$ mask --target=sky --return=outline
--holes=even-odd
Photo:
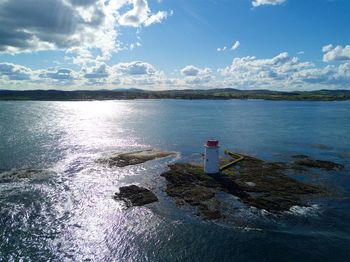
[[[136,88],[151,90],[228,88],[247,89],[265,89],[285,91],[327,89],[350,89],[350,0],[345,0],[0,0],[0,89],[17,90],[42,89],[85,90]]]

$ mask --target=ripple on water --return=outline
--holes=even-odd
[[[155,191],[160,201],[153,206],[125,209],[122,203],[111,199],[120,186],[136,182],[140,185],[154,188],[165,181],[157,176],[166,168],[166,161],[156,161],[124,169],[101,167],[94,162],[104,151],[131,151],[153,146],[169,150],[181,151],[190,160],[201,161],[200,153],[189,157],[194,153],[202,151],[202,144],[208,136],[218,137],[225,147],[260,156],[274,152],[288,155],[301,152],[305,154],[333,158],[349,167],[349,103],[332,102],[332,106],[323,103],[251,101],[153,101],[67,102],[8,102],[0,105],[2,141],[10,141],[0,144],[0,168],[10,168],[22,166],[41,167],[53,167],[54,175],[41,174],[41,169],[28,179],[22,171],[2,170],[0,186],[0,250],[3,261],[81,261],[85,260],[96,261],[259,261],[263,256],[267,260],[285,260],[287,254],[301,261],[308,261],[321,257],[325,260],[347,257],[350,249],[349,232],[349,201],[319,205],[313,217],[313,210],[296,207],[279,217],[264,211],[241,206],[239,201],[233,199],[228,209],[233,218],[221,224],[202,221],[186,210],[178,209],[160,188]],[[342,174],[328,176],[338,185],[349,185],[347,168]],[[333,146],[334,150],[322,150],[308,146],[317,143]],[[343,150],[338,156],[335,150]]]

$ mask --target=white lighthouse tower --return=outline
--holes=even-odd
[[[204,168],[204,172],[208,174],[214,174],[219,173],[219,141],[215,140],[208,140],[205,146]]]

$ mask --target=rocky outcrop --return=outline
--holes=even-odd
[[[129,185],[131,186],[120,187],[119,192],[120,193],[115,193],[115,194],[114,198],[119,200],[120,199],[126,202],[126,203],[128,207],[133,206],[141,206],[155,202],[159,201],[157,197],[154,193],[147,189],[134,185]]]
[[[177,163],[169,166],[170,170],[161,175],[168,181],[166,192],[170,196],[174,198],[177,204],[182,204],[186,203],[190,205],[198,208],[198,212],[204,217],[210,219],[217,219],[223,216],[221,209],[222,203],[215,197],[218,192],[224,192],[236,196],[246,205],[266,210],[270,212],[277,213],[290,210],[292,206],[303,206],[304,204],[302,200],[306,197],[319,196],[328,194],[325,189],[315,186],[303,183],[282,173],[290,168],[288,164],[282,163],[272,163],[248,156],[244,156],[244,159],[235,166],[222,172],[221,175],[216,175],[210,176],[204,173],[202,166],[184,163]],[[222,160],[223,164],[229,160]]]
[[[326,170],[340,170],[345,167],[339,164],[323,160],[316,160],[304,155],[295,155],[291,163],[269,162],[250,156],[245,155],[242,161],[216,175],[208,175],[204,173],[201,165],[186,163],[177,163],[169,165],[169,170],[160,175],[166,179],[167,183],[165,191],[172,198],[178,206],[189,205],[195,207],[199,215],[207,219],[219,219],[225,216],[224,211],[224,203],[217,197],[217,193],[222,192],[235,196],[245,205],[266,210],[272,213],[280,213],[289,210],[295,206],[305,206],[305,199],[331,195],[328,191],[321,187],[304,183],[289,176],[294,172],[299,174],[312,168],[320,168]],[[169,156],[176,153],[153,150],[116,154],[97,161],[112,167],[122,167],[139,164],[151,160]],[[135,185],[120,187],[120,192],[115,194],[115,199],[122,199],[130,206],[141,206],[158,201],[157,196],[149,190]],[[229,163],[230,159],[221,159],[221,165]]]
[[[110,167],[123,167],[131,165],[135,165],[143,163],[148,161],[166,157],[176,154],[173,152],[169,152],[152,149],[148,149],[150,150],[146,150],[126,153],[113,153],[112,155],[102,158],[98,159],[97,162],[108,165]]]

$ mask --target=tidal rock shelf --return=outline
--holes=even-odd
[[[141,164],[148,161],[162,158],[167,157],[172,155],[176,155],[176,153],[174,152],[170,152],[162,151],[154,149],[148,149],[150,150],[146,150],[126,153],[113,153],[113,154],[103,158],[98,159],[97,162],[108,165],[110,167],[125,167],[130,165],[134,165]]]

